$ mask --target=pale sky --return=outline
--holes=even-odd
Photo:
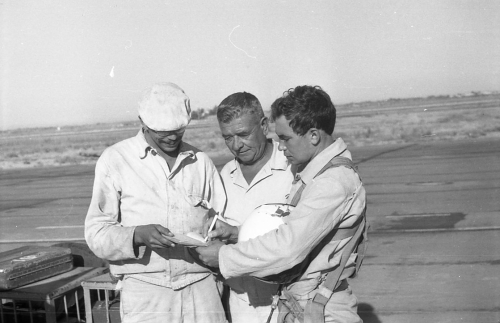
[[[478,91],[500,91],[500,1],[489,0],[359,1],[352,0],[264,1],[144,1],[0,0],[1,47],[0,52],[1,90],[0,105],[1,130],[24,127],[54,126],[135,120],[137,116],[137,102],[143,89],[156,82],[165,81],[174,82],[187,92],[193,109],[211,108],[231,93],[245,91],[255,94],[266,109],[285,90],[302,84],[319,85],[329,93],[335,103],[342,103]]]

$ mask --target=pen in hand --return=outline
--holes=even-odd
[[[208,234],[212,231],[218,218],[218,214],[215,214],[212,221],[207,233],[207,236],[205,238],[205,242],[208,242],[209,236]]]

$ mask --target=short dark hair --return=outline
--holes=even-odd
[[[217,117],[218,121],[224,123],[228,123],[244,114],[254,114],[259,120],[265,116],[261,105],[258,99],[253,94],[245,92],[237,92],[226,97],[219,105],[217,109]]]
[[[283,96],[275,100],[271,106],[271,119],[275,120],[283,115],[286,119],[290,121],[290,126],[295,133],[301,136],[305,134],[309,129],[313,128],[320,129],[331,135],[334,129],[336,120],[336,109],[328,94],[319,86],[311,86],[305,85],[303,86],[298,86],[285,92]]]

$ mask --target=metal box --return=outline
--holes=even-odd
[[[21,287],[6,291],[0,291],[0,323],[7,323],[16,322],[20,323],[25,322],[36,323],[83,322],[84,317],[81,312],[80,308],[83,295],[82,282],[106,273],[108,268],[100,267],[96,268],[88,267],[77,267],[67,272],[36,282]]]
[[[29,284],[35,282],[69,271],[73,268],[73,257],[69,248],[55,247],[22,246],[23,247],[0,253],[0,290],[8,290]]]

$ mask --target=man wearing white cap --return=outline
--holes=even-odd
[[[157,83],[145,92],[142,100],[139,104],[139,117],[142,123],[142,128],[137,135],[109,147],[103,152],[96,165],[93,194],[85,223],[85,238],[92,251],[98,256],[109,261],[111,273],[119,278],[122,288],[120,310],[123,323],[132,322],[226,322],[220,296],[220,291],[210,270],[198,264],[186,247],[175,243],[174,234],[200,233],[208,212],[223,214],[226,198],[223,186],[215,166],[206,154],[182,141],[183,132],[190,121],[190,111],[189,99],[182,89],[171,83]]]

